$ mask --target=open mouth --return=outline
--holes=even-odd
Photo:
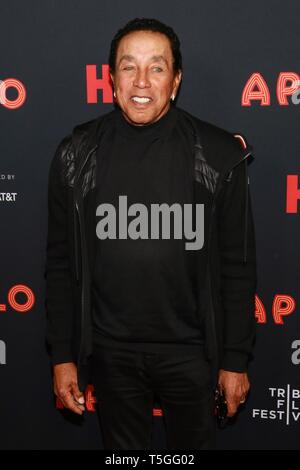
[[[148,105],[153,101],[151,97],[143,96],[132,96],[130,99],[135,105],[140,107],[141,106],[143,107]]]

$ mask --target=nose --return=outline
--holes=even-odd
[[[138,70],[135,77],[133,84],[133,86],[135,86],[141,88],[147,88],[151,86],[150,82],[147,75],[147,72],[142,70]]]

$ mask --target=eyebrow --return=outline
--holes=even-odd
[[[168,67],[168,64],[165,58],[161,55],[155,55],[150,58],[151,61],[153,61],[157,62],[161,61],[165,62],[165,63]],[[119,62],[119,64],[120,64],[122,60],[135,61],[135,60],[134,56],[127,54],[126,54],[122,56]]]

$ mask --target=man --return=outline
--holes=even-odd
[[[116,109],[76,128],[61,142],[52,161],[49,176],[49,212],[46,275],[47,339],[51,347],[55,393],[67,408],[78,414],[84,411],[84,390],[90,378],[94,384],[105,449],[149,449],[151,445],[151,428],[154,397],[159,397],[165,421],[168,449],[214,449],[214,389],[217,381],[226,398],[229,416],[233,416],[246,398],[249,388],[247,369],[252,350],[255,328],[254,313],[256,281],[255,239],[247,170],[251,149],[244,139],[203,121],[174,105],[182,77],[180,45],[178,38],[171,28],[154,19],[136,19],[131,21],[117,33],[112,41],[109,62]],[[151,234],[148,222],[158,205],[162,205],[161,225],[151,219]],[[187,247],[187,239],[191,233],[205,242]],[[172,211],[175,230],[169,231]]]

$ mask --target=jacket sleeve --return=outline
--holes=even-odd
[[[50,165],[48,181],[48,226],[45,269],[44,274],[46,281],[45,306],[46,310],[46,340],[50,348],[50,355],[52,364],[68,362],[74,362],[74,358],[72,353],[73,311],[73,305],[69,257],[68,236],[68,220],[67,187],[63,179],[63,153],[66,152],[70,143],[70,135],[62,140],[57,149]]]
[[[252,355],[255,336],[256,323],[255,316],[255,296],[257,284],[256,261],[256,248],[255,233],[250,192],[249,180],[247,170],[248,162],[246,158],[232,170],[230,180],[224,182],[224,189],[220,203],[218,220],[219,224],[220,272],[220,285],[223,313],[224,311],[223,348],[221,360],[221,368],[230,371],[243,372],[247,370],[249,360]]]

